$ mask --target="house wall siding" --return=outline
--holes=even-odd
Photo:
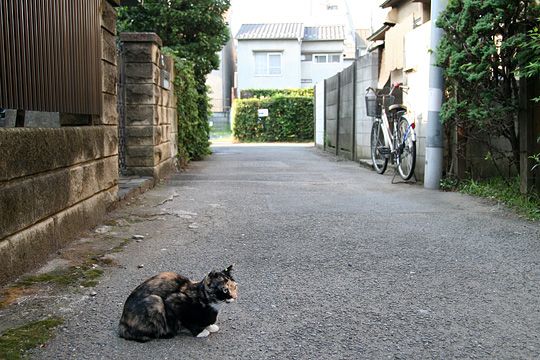
[[[238,94],[241,90],[254,88],[261,89],[270,89],[299,88],[301,85],[301,55],[300,42],[297,40],[240,40],[238,43],[238,61],[237,65],[238,71]],[[281,75],[271,75],[266,76],[262,75],[255,75],[255,62],[254,51],[282,52]]]

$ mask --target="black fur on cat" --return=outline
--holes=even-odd
[[[163,272],[147,280],[136,288],[129,296],[125,303],[118,330],[119,336],[126,339],[143,342],[156,338],[169,338],[175,336],[182,327],[186,328],[195,336],[204,337],[220,329],[215,324],[217,318],[219,305],[224,302],[233,302],[237,297],[237,284],[231,275],[232,265],[220,272],[212,271],[201,282],[194,282],[183,276],[172,272]]]

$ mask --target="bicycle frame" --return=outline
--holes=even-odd
[[[392,93],[398,87],[404,88],[401,83],[396,83],[388,94],[377,94],[373,88],[368,88],[366,94],[372,91],[374,96],[366,97],[366,110],[368,115],[375,117],[372,127],[371,134],[371,155],[374,169],[381,175],[385,172],[389,160],[396,165],[396,172],[406,181],[410,179],[414,174],[414,170],[416,162],[416,137],[414,115],[410,121],[408,107],[399,105],[393,106],[391,111],[386,109],[387,102],[392,104],[394,100]],[[390,95],[390,99],[385,97]]]
[[[412,141],[416,142],[416,138],[415,125],[413,121],[412,123],[405,112],[400,113],[398,112],[392,115],[393,126],[394,132],[391,131],[390,126],[390,121],[386,112],[385,108],[383,106],[381,113],[382,126],[383,134],[385,142],[390,148],[390,153],[385,156],[390,157],[390,154],[396,154],[397,147],[404,143],[408,135],[412,132],[411,137]],[[402,117],[405,118],[409,125],[402,139],[396,139],[397,133],[397,120]],[[398,161],[399,164],[399,157],[397,157]]]

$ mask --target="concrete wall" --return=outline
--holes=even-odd
[[[238,94],[245,89],[274,89],[297,88],[301,88],[301,57],[300,42],[297,40],[238,40],[237,52]],[[282,54],[281,75],[255,75],[255,60],[254,51],[275,52],[279,52]]]
[[[123,44],[123,59],[125,64],[126,86],[125,112],[126,120],[126,175],[134,175],[151,176],[157,179],[165,177],[175,169],[177,150],[177,123],[176,98],[173,87],[174,75],[174,65],[172,59],[161,54],[161,39],[154,33],[121,33],[120,38]]]
[[[109,205],[115,201],[118,189],[118,123],[116,86],[115,9],[108,1],[103,0],[101,28],[102,40],[102,92],[103,110],[101,115],[92,118],[92,126],[77,127],[65,120],[63,124],[72,126],[59,128],[0,128],[0,246],[0,285],[44,262],[50,254],[69,242],[80,231],[96,225],[104,215]]]
[[[207,75],[207,79],[206,83],[210,88],[210,100],[212,108],[211,111],[216,113],[227,112],[230,110],[232,100],[231,93],[233,85],[234,75],[234,65],[233,40],[231,39],[218,54],[220,59],[220,65],[218,69],[213,71]]]

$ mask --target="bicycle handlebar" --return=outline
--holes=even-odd
[[[397,83],[392,84],[390,91],[386,94],[381,94],[379,95],[391,96],[395,89],[400,88],[404,88],[403,83],[399,82],[395,82]],[[376,94],[377,94],[377,90],[372,87],[368,87],[366,90],[367,93],[370,89],[371,90]]]

